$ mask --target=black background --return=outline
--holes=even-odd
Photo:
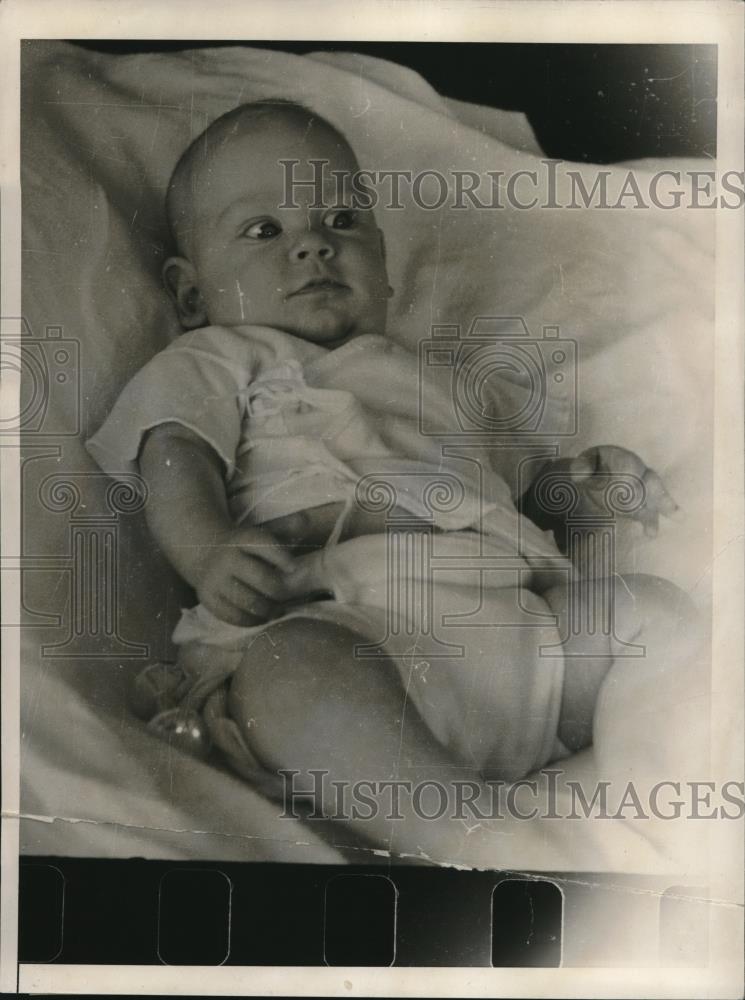
[[[629,964],[629,939],[586,924],[588,908],[612,908],[623,895],[634,891],[647,916],[656,908],[659,931],[658,956],[661,967],[706,966],[708,948],[706,904],[692,909],[687,894],[694,898],[702,891],[671,884],[674,878],[591,872],[537,873],[498,871],[463,871],[412,864],[335,865],[118,860],[34,857],[21,859],[19,889],[19,957],[21,962],[65,964],[138,965],[324,966],[329,965],[436,967],[552,967],[585,964],[612,969]]]

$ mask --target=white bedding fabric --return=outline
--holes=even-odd
[[[23,78],[24,314],[37,338],[52,324],[79,341],[82,405],[79,434],[51,440],[62,451],[27,462],[24,479],[26,552],[37,555],[66,555],[70,520],[39,505],[36,489],[49,473],[95,471],[82,443],[100,426],[125,382],[179,331],[158,277],[166,243],[162,196],[179,151],[213,118],[241,102],[270,95],[303,100],[345,132],[365,169],[513,170],[536,167],[534,142],[523,119],[442,99],[417,75],[402,67],[353,54],[302,56],[236,47],[171,55],[103,56],[57,42],[33,44],[26,49]],[[572,450],[613,442],[637,451],[662,474],[685,515],[651,542],[627,531],[620,569],[658,573],[678,583],[707,610],[711,556],[711,355],[713,312],[713,214],[706,212],[624,211],[420,211],[411,207],[405,212],[381,212],[392,284],[391,336],[409,344],[427,336],[432,322],[468,324],[477,314],[523,316],[535,337],[549,324],[579,343],[581,428]],[[330,838],[300,822],[276,819],[277,809],[228,773],[165,750],[129,715],[124,702],[126,680],[144,663],[166,655],[181,600],[172,574],[153,550],[140,516],[120,516],[120,634],[148,648],[145,661],[101,656],[69,661],[40,655],[40,644],[62,641],[64,628],[25,629],[22,683],[22,848],[26,853],[293,861],[372,860],[370,853],[330,845],[353,840],[337,827]],[[507,820],[495,851],[494,867],[657,870],[690,854],[689,834],[673,823],[543,821],[541,856],[527,858],[520,844],[521,822]],[[567,763],[565,776],[592,784],[613,768],[645,781],[644,758],[632,753],[651,726],[680,733],[703,713],[708,663],[673,692],[650,689],[645,713],[631,707],[612,762],[586,752]],[[69,600],[64,573],[27,573],[26,607],[63,616]],[[71,395],[52,396],[47,425],[53,433],[76,429]],[[594,168],[580,167],[591,186]]]

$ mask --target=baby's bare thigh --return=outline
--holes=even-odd
[[[616,638],[630,642],[634,637],[645,640],[655,648],[661,640],[668,644],[677,636],[675,644],[689,644],[700,636],[701,628],[700,616],[693,602],[688,595],[673,583],[663,578],[646,574],[631,574],[614,578],[609,589],[612,600],[613,620]]]
[[[545,596],[556,617],[565,664],[559,734],[561,739],[571,750],[580,750],[598,736],[597,704],[603,690],[612,686],[625,691],[623,712],[627,713],[634,699],[644,700],[655,686],[664,683],[660,670],[683,661],[697,629],[697,617],[688,597],[669,581],[648,575],[619,576],[589,579],[552,587]]]
[[[311,716],[315,717],[315,726],[326,731],[326,738],[333,733],[340,703],[353,686],[364,687],[368,678],[355,662],[354,649],[362,638],[349,629],[330,621],[296,617],[271,624],[247,647],[233,675],[228,698],[229,712],[250,740],[274,744],[275,739],[297,748],[303,744],[302,732],[310,726]]]
[[[674,778],[701,766],[706,749],[710,668],[710,645],[707,624],[689,597],[671,582],[653,576],[637,575],[623,578],[617,590],[616,634],[626,639],[630,646],[616,645],[614,659],[600,690],[594,721],[597,760],[610,772],[615,766],[638,767],[638,773]]]
[[[591,652],[612,657],[623,652],[622,647],[643,633],[651,640],[660,632],[668,633],[672,622],[684,626],[686,633],[697,624],[698,617],[691,599],[674,584],[662,578],[644,574],[619,575],[612,577],[596,578],[555,585],[544,595],[552,611],[556,614],[560,633],[567,650],[577,655]]]

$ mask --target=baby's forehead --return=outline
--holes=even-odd
[[[282,111],[271,115],[267,114],[256,120],[238,121],[231,127],[223,128],[222,133],[212,138],[205,136],[205,157],[218,162],[224,158],[230,159],[234,153],[245,154],[260,167],[270,166],[273,160],[309,160],[315,158],[330,158],[356,162],[354,153],[347,139],[329,124],[310,115]]]
[[[288,169],[295,170],[298,177],[314,170],[310,161],[325,161],[329,167],[323,170],[324,188],[331,180],[331,170],[353,171],[359,170],[354,152],[346,138],[325,120],[299,108],[267,108],[259,116],[248,110],[227,119],[219,120],[207,129],[190,148],[187,160],[173,179],[168,201],[173,228],[189,227],[203,214],[210,215],[236,192],[260,196],[282,190]],[[283,161],[296,164],[290,168],[283,165]]]

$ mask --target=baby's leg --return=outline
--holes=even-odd
[[[573,750],[594,742],[597,759],[616,769],[631,764],[631,752],[646,765],[664,759],[680,771],[682,757],[701,752],[703,701],[708,674],[704,628],[690,599],[674,585],[662,579],[645,575],[631,575],[602,581],[590,580],[568,587],[556,586],[543,595],[558,617],[560,635],[564,636],[565,676],[559,737]],[[607,652],[598,654],[598,635],[571,634],[569,618],[587,621],[587,602],[598,602],[598,588],[609,588],[613,611],[613,630],[607,641]]]
[[[489,779],[515,780],[546,761],[553,748],[561,689],[562,656],[552,610],[539,595],[519,585],[521,577],[513,570],[483,570],[440,567],[426,579],[392,576],[384,536],[373,536],[299,561],[293,580],[298,589],[312,589],[325,582],[341,592],[348,603],[376,609],[382,616],[378,641],[392,658],[392,675],[398,674],[399,686],[406,689],[408,707],[415,707],[437,745],[450,747],[454,756]],[[455,541],[455,545],[434,546],[435,555],[477,555],[480,543],[476,533],[444,534],[440,542]],[[540,648],[551,644],[559,649],[554,658],[542,658]],[[356,664],[360,671],[370,659]]]
[[[494,844],[471,842],[468,828],[475,822],[471,813],[458,804],[458,794],[479,802],[482,811],[487,811],[492,795],[476,769],[437,742],[408,696],[395,663],[389,659],[358,659],[353,654],[361,636],[333,623],[296,618],[271,625],[247,654],[233,677],[227,706],[257,758],[270,770],[295,770],[294,788],[315,790],[315,805],[326,817],[345,818],[340,812],[339,785],[347,790],[347,818],[360,836],[390,850],[451,861],[467,858],[498,865]],[[436,822],[423,814],[437,811],[442,801],[436,788],[424,794],[420,809],[413,804],[410,790],[401,792],[397,810],[392,809],[389,794],[375,797],[377,808],[356,817],[349,813],[350,791],[361,782],[412,782],[410,788],[435,780],[447,795],[447,807]],[[460,781],[460,794],[453,781]]]
[[[618,768],[619,757],[625,756],[625,763],[635,763],[642,774],[673,779],[697,778],[708,769],[710,664],[711,660],[709,629],[689,598],[670,582],[651,576],[635,575],[624,578],[624,597],[619,593],[618,600],[621,611],[621,627],[636,630],[637,641],[645,646],[645,657],[639,660],[617,656],[601,690],[595,716],[596,757],[601,766]]]

